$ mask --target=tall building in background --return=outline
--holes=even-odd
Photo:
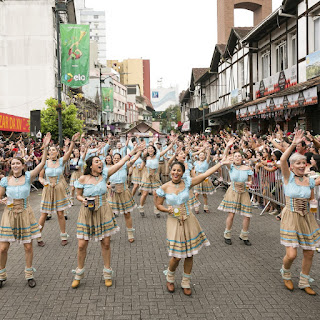
[[[103,64],[105,63],[106,59],[106,28],[105,11],[97,11],[93,9],[85,7],[85,0],[75,0],[76,12],[77,20],[78,24],[90,24],[90,40],[96,41],[98,45],[98,61]]]
[[[115,70],[120,73],[120,82],[125,85],[134,85],[138,84],[141,91],[141,95],[146,96],[151,101],[150,90],[150,60],[138,59],[126,59],[121,62],[117,60],[107,60],[107,66]]]
[[[178,105],[179,103],[179,94],[178,87],[171,87],[165,88],[161,86],[155,89],[151,89],[151,95],[152,93],[151,102],[155,111],[163,111],[167,109],[168,107]]]

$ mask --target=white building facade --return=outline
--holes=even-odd
[[[45,100],[51,97],[57,98],[57,91],[56,87],[57,71],[56,41],[55,0],[44,0],[40,1],[36,0],[21,1],[15,0],[7,0],[0,3],[0,110],[5,113],[30,118],[30,110],[37,110],[45,108]],[[76,23],[73,1],[69,1],[67,15],[59,15],[64,23]],[[63,100],[66,97],[62,95]]]

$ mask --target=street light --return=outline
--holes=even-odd
[[[201,99],[201,103],[199,107],[197,108],[201,111],[203,111],[203,134],[205,131],[205,109],[208,109],[209,107],[208,103],[207,103],[205,94],[202,94]]]
[[[56,0],[55,3],[55,17],[56,21],[57,43],[57,87],[58,105],[56,109],[57,109],[58,115],[58,124],[59,140],[59,144],[61,148],[63,146],[62,127],[61,98],[61,90],[62,86],[61,81],[61,77],[60,46],[60,17],[59,12],[63,12],[66,13],[67,11],[67,5],[65,1],[63,0]]]

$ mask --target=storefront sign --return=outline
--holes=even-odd
[[[315,51],[317,52],[313,52],[313,53],[306,56],[306,75],[307,79],[311,79],[312,78],[320,75],[320,51]]]
[[[21,132],[29,132],[30,130],[29,123],[29,119],[27,118],[19,117],[3,113],[0,113],[0,131],[4,131]]]
[[[272,98],[268,99],[264,102],[237,110],[236,115],[237,119],[257,116],[258,115],[262,116],[266,114],[276,113],[277,112],[286,109],[292,109],[300,107],[304,107],[309,105],[313,105],[318,103],[317,91],[317,87],[313,87],[296,93],[279,97]]]
[[[269,77],[262,80],[254,85],[254,99],[256,99],[272,94],[276,93],[288,88],[297,84],[297,66],[293,66],[285,70],[277,73]]]

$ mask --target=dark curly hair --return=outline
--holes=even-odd
[[[91,173],[91,168],[94,157],[95,158],[101,159],[100,158],[96,156],[93,156],[89,158],[86,161],[86,168],[84,172],[84,175],[90,175]]]

